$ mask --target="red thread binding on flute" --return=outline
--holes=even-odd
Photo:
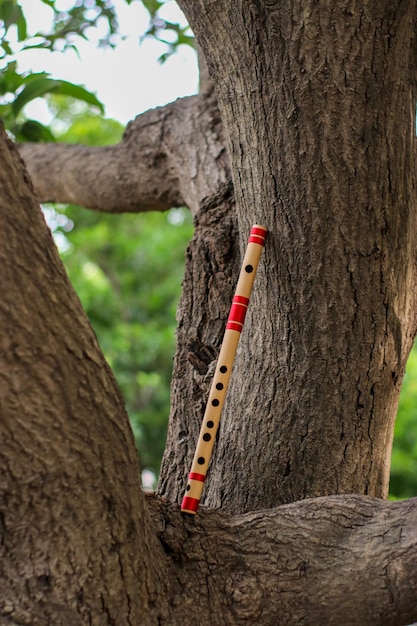
[[[266,230],[259,228],[255,227],[251,229],[250,237],[249,235],[248,243],[255,243],[262,246],[265,244],[266,234]]]
[[[244,296],[236,295],[233,298],[232,305],[229,313],[228,322],[226,328],[230,328],[229,323],[234,322],[242,327],[244,323],[245,318],[247,309],[249,302],[249,298]]]
[[[264,227],[255,226],[251,228],[251,234],[254,233],[261,234],[265,235],[266,233],[267,232],[265,227]]]
[[[244,304],[242,305],[248,306],[249,302],[249,298],[239,295],[235,295],[233,298],[232,302],[235,303]]]
[[[243,326],[246,314],[247,309],[247,305],[243,305],[238,303],[233,303],[231,307],[229,315],[228,322],[237,322]]]
[[[194,472],[190,472],[189,477],[190,480],[196,480],[202,482],[204,482],[206,478],[206,475]]]
[[[187,497],[189,496],[184,496],[181,506],[181,510],[189,510],[187,511],[197,512],[199,505],[200,500],[195,498]]]
[[[226,329],[229,330],[234,330],[239,332],[239,334],[242,330],[243,326],[243,324],[238,323],[231,321],[229,321],[226,326]]]
[[[254,243],[259,245],[264,246],[265,242],[265,238],[255,235],[249,236],[248,243]]]

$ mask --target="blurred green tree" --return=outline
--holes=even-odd
[[[407,368],[402,387],[395,428],[392,458],[390,484],[390,496],[394,498],[407,498],[416,496],[417,492],[417,344],[415,344],[408,359]]]
[[[185,248],[191,236],[192,225],[187,211],[173,210],[167,214],[117,215],[89,213],[75,205],[64,209],[65,216],[74,224],[73,229],[65,234],[70,246],[62,252],[62,257],[72,282],[95,330],[105,356],[113,370],[124,397],[143,467],[150,469],[157,475],[164,446],[169,409],[169,396],[172,362],[175,346],[175,313],[180,292]]]

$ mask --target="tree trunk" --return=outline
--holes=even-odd
[[[181,4],[205,54],[217,92],[230,153],[241,245],[254,222],[266,224],[270,231],[237,362],[217,448],[206,490],[206,504],[237,513],[320,495],[350,493],[387,496],[392,436],[400,385],[416,329],[415,254],[416,249],[414,47],[415,2],[366,3],[323,2],[221,2],[181,0]]]
[[[0,624],[29,624],[33,626],[75,626],[79,624],[115,624],[122,613],[124,624],[145,624],[151,614],[156,624],[155,598],[168,587],[164,555],[147,518],[143,497],[140,492],[139,469],[132,435],[123,403],[112,375],[100,352],[96,338],[69,283],[17,152],[1,128],[0,145],[0,238],[1,274],[0,321],[1,331],[0,372],[0,582]],[[163,593],[158,599],[160,615],[165,613]]]

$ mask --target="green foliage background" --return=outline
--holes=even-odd
[[[417,496],[417,344],[415,344],[407,362],[407,368],[402,387],[396,423],[392,456],[390,488],[390,498],[408,498]]]

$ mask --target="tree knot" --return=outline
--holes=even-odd
[[[262,612],[263,598],[262,590],[255,575],[248,571],[236,573],[231,575],[226,582],[226,592],[231,600],[231,608],[235,615],[239,618],[251,619],[253,624],[253,619],[259,616]]]

